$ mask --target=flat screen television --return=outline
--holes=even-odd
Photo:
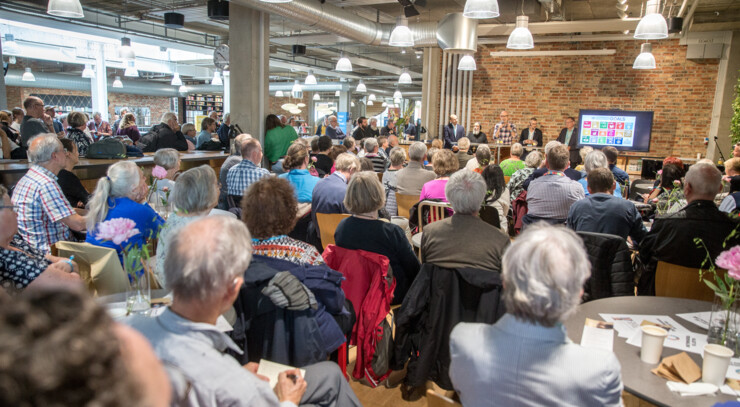
[[[647,152],[650,148],[651,132],[654,112],[650,111],[595,110],[585,110],[581,109],[579,115],[579,119],[577,124],[579,131],[579,138],[578,147],[590,146],[596,149],[600,149],[607,146],[612,146],[621,151]]]

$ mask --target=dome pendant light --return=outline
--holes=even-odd
[[[13,34],[5,34],[5,40],[2,46],[2,50],[4,55],[16,55],[20,54],[20,49],[17,43],[15,42]]]
[[[33,82],[35,81],[35,76],[34,76],[30,67],[26,67],[28,68],[25,68],[25,71],[22,76],[22,81]]]
[[[351,61],[347,58],[345,57],[343,53],[340,54],[340,58],[338,61],[336,65],[335,70],[341,72],[352,72],[352,66]]]
[[[399,47],[413,47],[414,45],[413,35],[411,31],[408,26],[408,20],[403,16],[399,16],[397,19],[397,23],[390,36],[389,43],[390,46]]]
[[[171,81],[171,86],[180,86],[182,85],[182,81],[178,72],[175,72],[173,77]]]
[[[138,77],[139,73],[136,67],[135,66],[135,62],[133,61],[129,61],[127,67],[124,72],[124,76],[127,77]]]
[[[412,84],[412,79],[406,68],[404,68],[402,73],[399,78],[398,81],[399,84]]]
[[[364,93],[367,92],[367,89],[363,81],[361,80],[360,80],[356,88],[356,92],[360,93]]]
[[[314,75],[312,70],[309,70],[308,74],[305,79],[304,84],[307,85],[316,85],[317,83],[316,77]]]
[[[188,89],[187,88],[185,85],[181,85],[178,89],[178,93],[182,94],[186,94]]]
[[[275,97],[284,97],[284,94],[282,90],[279,90],[275,92]]]
[[[401,91],[397,89],[396,90],[393,95],[393,99],[401,99],[403,97]]]
[[[634,38],[646,40],[653,39],[663,39],[668,37],[668,31],[667,22],[660,12],[660,0],[648,0],[646,7],[646,13],[639,22],[634,34]]]
[[[83,9],[81,5],[79,0],[48,0],[47,14],[61,17],[72,18],[83,18],[84,16]]]
[[[517,15],[515,28],[509,36],[506,47],[510,49],[530,49],[534,48],[533,38],[531,33],[528,29],[528,17],[524,15],[518,16]]]
[[[317,93],[315,93],[313,97],[314,102],[315,101],[319,101],[321,99],[319,94]]]
[[[295,80],[292,88],[291,95],[294,98],[299,99],[303,97],[303,90],[298,80]]]
[[[220,73],[218,70],[214,70],[214,75],[211,82],[211,85],[216,86],[222,86],[223,84],[223,82],[221,78]]]
[[[375,94],[370,94],[368,98],[368,101],[376,101],[376,97]]]
[[[115,76],[112,86],[114,88],[123,88],[123,85],[120,76]]]
[[[641,45],[641,52],[636,58],[633,64],[633,69],[656,69],[656,62],[654,57],[652,53],[652,44],[646,43]]]
[[[477,66],[474,57],[470,55],[464,55],[460,60],[457,69],[463,71],[473,71],[477,70]]]
[[[95,72],[94,72],[89,64],[86,64],[85,67],[82,72],[82,78],[90,79],[94,79],[95,77]]]
[[[335,92],[335,97],[340,97],[341,92],[338,90],[336,91]]]
[[[375,103],[371,100],[368,100],[366,104],[368,106],[373,106],[374,104]]]
[[[118,52],[119,57],[125,60],[131,60],[135,59],[135,53],[131,46],[131,39],[127,37],[123,37],[121,40],[121,45]]]
[[[467,0],[464,9],[463,16],[473,19],[484,19],[495,18],[500,15],[499,8],[497,0]]]

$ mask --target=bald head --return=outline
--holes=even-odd
[[[252,135],[243,133],[234,138],[234,146],[235,152],[237,155],[241,155],[242,147],[247,140],[252,139]]]
[[[457,125],[458,121],[458,117],[455,115],[453,114],[449,116],[449,120],[451,124],[456,125]]]
[[[690,203],[696,200],[714,200],[716,194],[720,192],[722,188],[721,182],[722,180],[722,174],[713,164],[703,163],[698,163],[691,166],[685,177],[684,193],[688,203]]]

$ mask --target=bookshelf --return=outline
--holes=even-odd
[[[185,102],[185,115],[186,121],[195,124],[197,129],[199,129],[199,123],[203,116],[207,116],[212,111],[218,112],[219,122],[222,118],[223,112],[223,96],[219,95],[197,94],[191,94],[186,97]]]

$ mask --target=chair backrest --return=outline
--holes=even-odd
[[[403,194],[396,192],[395,194],[398,211],[398,215],[404,217],[408,219],[410,216],[409,211],[415,204],[419,202],[419,195],[409,195]]]
[[[685,267],[665,262],[659,261],[657,266],[655,280],[655,290],[656,296],[667,297],[672,297],[699,300],[713,302],[715,293],[703,281],[699,281],[699,269]],[[719,278],[724,278],[726,270],[717,270]],[[705,274],[705,278],[711,278],[709,275]]]
[[[650,193],[653,187],[654,180],[637,179],[637,180],[632,181],[631,185],[629,189],[629,196],[628,194],[630,200],[635,200],[638,194]]]
[[[447,215],[449,209],[451,212],[451,206],[449,203],[428,201],[423,201],[419,204],[418,211],[418,224],[419,232],[421,232],[424,224],[429,224],[444,219]],[[428,208],[428,214],[425,222],[422,220],[425,213],[425,208]]]
[[[83,243],[65,242],[62,241],[55,243],[61,257],[66,257],[75,256],[74,261],[78,264],[81,278],[87,285],[90,292],[96,296],[103,296],[117,293],[126,292],[129,285],[128,277],[122,267],[116,251],[110,248],[92,245],[88,243]]]
[[[505,184],[506,182],[507,186],[510,180],[511,176],[504,176]]]
[[[634,273],[632,264],[631,253],[624,238],[620,236],[602,233],[580,231],[576,232],[582,240],[591,266],[591,274],[584,286],[583,302],[617,296],[635,296],[635,290]]]
[[[383,172],[380,172],[376,173],[378,177],[379,181],[381,181],[382,183],[383,177],[384,172],[383,174]]]
[[[479,213],[480,218],[485,222],[497,228],[501,228],[499,214],[498,210],[494,207],[487,205],[483,205],[480,210]]]
[[[334,214],[316,213],[316,216],[322,244],[324,249],[330,244],[335,244],[334,233],[340,222],[351,215],[347,214]]]
[[[441,395],[437,393],[432,389],[428,389],[426,394],[427,402],[427,407],[462,407],[462,404],[458,403],[451,399],[445,396]]]

